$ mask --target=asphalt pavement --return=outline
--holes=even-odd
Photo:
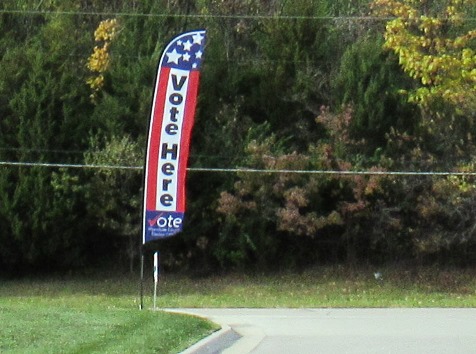
[[[227,354],[266,353],[280,354],[313,353],[432,353],[476,353],[476,309],[453,308],[397,309],[238,309],[169,309],[168,311],[180,312],[206,318],[220,325],[222,329],[188,349],[182,354],[208,354],[223,353]]]

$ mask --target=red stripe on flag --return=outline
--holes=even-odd
[[[199,78],[200,73],[197,71],[191,71],[189,77],[189,82],[187,90],[187,100],[184,115],[184,120],[182,128],[180,155],[178,170],[177,212],[185,212],[186,186],[186,170],[189,156],[191,133],[194,123],[195,112],[197,99]]]
[[[146,166],[146,184],[145,188],[146,192],[146,200],[145,204],[147,210],[157,210],[156,203],[158,176],[158,157],[160,145],[160,137],[164,112],[167,87],[169,78],[170,68],[162,67],[160,70],[156,86],[154,108],[151,119],[149,135],[148,150],[148,160]]]

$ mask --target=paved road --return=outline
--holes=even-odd
[[[250,353],[287,353],[406,353],[476,353],[476,309],[182,309],[179,311],[207,318],[223,326],[223,330],[212,338],[197,345],[186,353],[212,353],[241,354]]]

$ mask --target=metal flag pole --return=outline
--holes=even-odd
[[[141,311],[144,307],[143,299],[144,291],[143,287],[144,279],[144,256],[143,245],[141,245],[140,250],[141,267],[140,274],[140,303],[139,308]]]
[[[160,269],[160,254],[158,251],[154,253],[154,295],[153,306],[154,310],[156,310],[157,290],[159,281]]]

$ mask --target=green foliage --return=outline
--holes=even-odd
[[[256,0],[138,1],[47,1],[9,0],[0,5],[0,55],[0,161],[141,166],[157,62],[167,41],[181,31],[206,27],[209,36],[203,70],[190,161],[192,167],[245,167],[270,169],[333,170],[472,170],[475,128],[468,78],[471,73],[474,28],[463,15],[456,25],[452,20],[459,12],[448,13],[447,27],[425,23],[456,1],[438,1],[428,7],[427,19],[420,17],[408,34],[431,32],[432,38],[460,39],[440,48],[432,47],[435,57],[447,54],[459,60],[462,76],[438,68],[432,82],[417,84],[401,72],[397,56],[382,49],[385,22],[367,20],[369,1],[282,1],[264,2]],[[468,182],[441,178],[275,173],[218,173],[190,171],[187,182],[188,202],[184,234],[160,244],[166,265],[208,270],[219,266],[274,268],[278,258],[281,266],[303,266],[317,262],[381,262],[411,258],[422,262],[428,259],[468,262],[474,256],[475,244],[470,217],[473,194]],[[84,170],[0,166],[0,267],[12,269],[22,263],[29,266],[76,266],[105,256],[105,245],[115,250],[126,249],[131,263],[139,243],[141,177],[139,171],[102,168]],[[465,106],[455,107],[450,99],[431,99],[431,109],[418,110],[400,94],[433,84],[452,88]],[[95,67],[88,60],[95,47],[106,43],[108,58],[100,68],[101,83],[91,103],[88,82]],[[95,42],[94,34],[100,24],[115,23],[114,40]],[[116,17],[89,15],[85,12],[118,13]],[[396,1],[380,0],[379,4],[395,5]],[[417,79],[428,73],[418,71]],[[92,243],[96,252],[87,252]]]
[[[119,138],[114,136],[103,144],[96,138],[92,138],[90,142],[90,150],[85,155],[85,164],[96,166],[102,166],[92,171],[89,175],[88,183],[85,187],[85,197],[87,201],[88,214],[96,220],[98,226],[103,232],[114,234],[115,238],[124,236],[128,239],[126,252],[130,260],[130,270],[133,271],[133,261],[138,251],[138,236],[140,232],[140,225],[138,221],[141,217],[140,211],[141,207],[141,173],[133,168],[139,166],[143,158],[142,151],[136,143],[126,136]],[[116,170],[109,166],[124,166],[124,169]],[[125,243],[118,242],[121,247]]]
[[[342,58],[339,73],[334,83],[334,97],[336,104],[352,105],[355,117],[350,131],[353,136],[365,139],[367,146],[367,153],[372,154],[375,149],[385,148],[387,140],[386,135],[391,128],[401,131],[412,132],[416,123],[414,110],[405,101],[399,90],[409,86],[409,81],[402,75],[398,74],[397,64],[393,57],[386,55],[381,48],[382,41],[372,36],[363,38],[359,41],[349,46]]]
[[[34,32],[27,32],[25,37],[19,36],[13,32],[5,34],[5,38],[20,40],[18,44],[8,50],[2,58],[2,62],[8,70],[2,72],[0,91],[1,100],[7,103],[3,109],[0,141],[3,159],[24,162],[55,162],[62,156],[61,149],[77,149],[85,146],[82,135],[88,125],[87,120],[89,107],[85,103],[79,68],[80,64],[68,56],[79,48],[84,38],[78,31],[70,31],[75,22],[67,18],[55,18],[37,25]],[[11,170],[2,169],[2,183],[0,187],[4,202],[1,219],[8,220],[9,226],[0,230],[0,239],[12,247],[6,252],[17,257],[6,262],[9,266],[13,264],[19,267],[40,266],[45,267],[78,265],[84,261],[84,247],[89,242],[89,237],[76,237],[82,233],[88,234],[89,222],[80,222],[82,204],[80,196],[68,185],[58,189],[58,182],[49,170],[39,167]],[[73,155],[69,161],[75,161]]]

